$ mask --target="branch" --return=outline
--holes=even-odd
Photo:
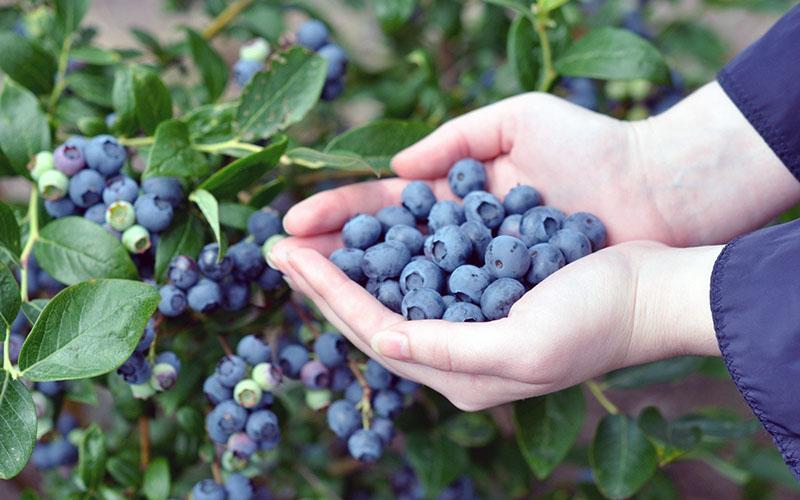
[[[230,4],[212,20],[212,22],[201,32],[204,39],[209,40],[213,38],[221,31],[243,11],[252,3],[252,0],[236,0]]]
[[[595,381],[590,379],[584,383],[595,398],[608,413],[614,415],[619,414],[619,410],[617,406],[607,398],[603,390],[603,387]]]

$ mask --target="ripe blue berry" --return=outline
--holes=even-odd
[[[458,226],[452,225],[440,228],[426,244],[426,254],[429,253],[434,263],[446,271],[451,272],[458,267],[467,263],[473,251],[471,240],[467,236],[465,232]]]
[[[251,500],[255,492],[252,482],[246,477],[237,473],[233,473],[228,476],[225,481],[225,489],[230,500]]]
[[[266,267],[266,263],[262,255],[260,247],[252,242],[246,241],[242,241],[230,247],[227,254],[232,260],[234,264],[233,272],[238,279],[251,281],[257,279]]]
[[[84,218],[93,222],[99,225],[104,225],[106,222],[106,212],[107,208],[103,203],[99,203],[88,208],[84,214]]]
[[[364,251],[357,248],[341,248],[334,251],[330,256],[330,260],[352,280],[360,283],[367,279],[362,270]]]
[[[64,466],[65,465],[72,465],[78,462],[78,448],[70,442],[64,437],[62,436],[51,441],[50,446],[50,452],[56,465]]]
[[[540,243],[529,248],[529,253],[531,260],[531,265],[527,275],[528,282],[532,285],[536,285],[565,265],[566,261],[562,252],[554,246],[548,243]]]
[[[225,490],[222,486],[211,479],[205,479],[195,484],[192,490],[192,500],[225,500],[226,496]]]
[[[319,336],[314,343],[314,350],[319,360],[328,367],[333,368],[343,364],[346,360],[348,351],[347,343],[345,339],[341,334],[333,332],[326,332]]]
[[[237,432],[230,436],[227,442],[227,449],[231,452],[238,458],[249,459],[258,449],[258,444],[244,432]]]
[[[409,250],[412,255],[418,255],[422,250],[425,238],[417,228],[409,225],[401,224],[390,227],[386,234],[385,241],[397,241],[404,244]]]
[[[334,100],[343,94],[345,86],[343,78],[336,79],[326,80],[323,87],[321,95],[321,99],[324,101],[332,101]]]
[[[45,382],[36,382],[36,390],[49,397],[55,397],[59,395],[63,391],[65,386],[64,382],[58,381],[49,381]]]
[[[254,366],[260,363],[268,362],[272,356],[272,351],[269,345],[259,338],[253,335],[247,335],[240,340],[237,345],[236,350],[237,355],[243,359],[249,364]]]
[[[483,293],[492,280],[486,270],[473,265],[468,264],[460,266],[453,271],[448,280],[448,290],[455,296],[457,300],[464,302],[470,302],[474,304],[479,304]]]
[[[413,290],[421,288],[429,288],[438,291],[443,291],[445,283],[445,275],[441,268],[431,261],[426,259],[417,259],[410,262],[406,265],[400,275],[399,284],[401,291],[405,294]]]
[[[62,410],[57,420],[56,427],[57,431],[64,436],[67,436],[70,432],[78,427],[79,423],[75,416],[68,412],[69,411]]]
[[[354,376],[348,366],[343,364],[331,369],[331,381],[330,388],[332,391],[339,392],[345,391],[354,380]]]
[[[105,177],[115,175],[121,170],[126,158],[126,152],[123,146],[118,143],[114,137],[107,135],[100,135],[91,139],[86,146],[84,152],[87,166],[99,172]]]
[[[229,355],[220,359],[216,368],[215,373],[220,383],[225,386],[232,388],[241,380],[244,378],[247,368],[247,363],[241,357],[234,355]]]
[[[196,262],[190,257],[184,255],[180,255],[172,258],[168,267],[167,276],[170,283],[183,290],[187,290],[196,284],[200,278],[199,268]]]
[[[520,227],[522,216],[521,214],[510,214],[512,215],[507,215],[503,222],[498,229],[498,235],[503,235],[512,236],[516,238],[521,239]]]
[[[463,223],[460,227],[470,240],[473,246],[473,255],[478,257],[482,260],[485,254],[486,249],[492,238],[491,230],[485,226],[482,222],[476,221],[468,221]]]
[[[379,436],[384,447],[389,446],[393,439],[395,434],[395,430],[394,423],[389,418],[377,417],[372,420],[371,429]]]
[[[328,80],[335,80],[341,78],[344,74],[347,68],[348,58],[346,53],[343,48],[336,44],[328,44],[318,49],[318,55],[328,62],[326,78]]]
[[[450,225],[460,225],[465,222],[464,207],[451,200],[444,200],[435,203],[429,212],[428,221],[428,230],[434,233],[443,227]]]
[[[188,304],[185,292],[181,289],[171,284],[168,284],[161,287],[159,291],[161,299],[158,308],[160,313],[168,317],[176,317],[182,314],[186,311]]]
[[[403,299],[401,309],[403,316],[410,320],[437,319],[441,319],[444,313],[445,307],[440,294],[434,290],[426,288],[419,289],[410,291]]]
[[[212,243],[206,245],[201,251],[198,257],[197,262],[201,272],[208,278],[215,281],[218,281],[227,276],[233,271],[234,262],[227,254],[218,262],[219,248],[218,244]]]
[[[489,285],[485,291],[481,299],[481,310],[484,316],[490,321],[506,317],[514,303],[518,301],[525,293],[525,287],[518,281],[511,278],[500,278]]]
[[[523,214],[533,207],[538,206],[542,204],[542,198],[539,192],[531,186],[523,185],[518,185],[510,190],[503,200],[503,204],[507,214]]]
[[[348,449],[352,457],[362,462],[371,463],[379,459],[383,452],[383,445],[380,437],[374,430],[358,429],[348,440]]]
[[[219,284],[211,280],[203,278],[199,280],[197,284],[190,288],[187,293],[187,300],[190,308],[196,312],[205,313],[211,312],[219,308],[222,304],[222,293]]]
[[[378,416],[393,419],[403,410],[403,398],[398,392],[388,389],[380,390],[375,394],[373,404],[373,409]]]
[[[248,436],[255,441],[262,442],[277,443],[280,438],[280,430],[278,418],[272,411],[266,410],[259,410],[252,413],[247,420],[245,430]]]
[[[183,200],[183,188],[178,178],[166,176],[164,177],[150,177],[144,180],[142,184],[142,191],[146,194],[152,195],[159,199],[168,203],[174,208],[178,206]]]
[[[327,411],[326,417],[328,426],[340,439],[346,439],[357,430],[361,427],[361,414],[350,401],[342,400],[337,400],[330,405]]]
[[[282,372],[286,376],[292,378],[298,378],[302,368],[309,359],[308,352],[304,346],[296,344],[288,344],[279,351],[278,362]]]
[[[136,352],[140,352],[142,353],[148,350],[155,338],[155,330],[153,326],[153,322],[152,318],[151,318],[144,330],[135,350]]]
[[[108,180],[102,194],[103,201],[107,206],[116,201],[126,201],[133,204],[139,195],[139,187],[136,181],[125,175],[119,175]]]
[[[364,374],[365,379],[370,387],[377,390],[390,388],[395,378],[393,374],[375,360],[369,359],[366,364],[366,368]]]
[[[86,137],[78,135],[74,135],[69,137],[64,143],[65,146],[75,147],[85,153],[86,147],[88,144],[90,139]]]
[[[363,394],[363,390],[361,386],[358,381],[353,381],[346,387],[344,395],[345,399],[353,404],[358,404],[362,400]]]
[[[279,288],[283,283],[283,274],[280,272],[267,266],[256,281],[260,288],[265,291],[273,291]]]
[[[128,360],[121,366],[117,369],[117,373],[129,384],[141,384],[149,380],[151,373],[151,368],[149,363],[143,354],[134,352]]]
[[[212,423],[220,430],[229,435],[239,431],[243,430],[247,420],[248,414],[247,410],[232,400],[227,400],[216,406],[211,412],[215,417]]]
[[[394,226],[403,225],[414,227],[416,226],[416,220],[409,210],[399,206],[391,205],[380,209],[375,216],[381,224],[384,233]]]
[[[484,191],[471,191],[464,199],[464,204],[465,216],[468,221],[472,220],[483,223],[487,228],[494,229],[501,225],[505,217],[505,210],[499,200],[493,195]]]
[[[382,226],[379,220],[371,215],[359,214],[349,220],[344,226],[342,232],[342,236],[345,246],[350,248],[367,249],[376,243],[380,239],[382,232]]]
[[[176,371],[180,371],[181,367],[181,363],[179,358],[174,352],[170,351],[165,351],[156,356],[156,363],[160,363],[167,364],[173,367]]]
[[[367,277],[379,280],[399,277],[404,267],[411,260],[411,255],[407,247],[401,243],[394,241],[379,243],[369,248],[365,251],[362,269]]]
[[[425,183],[421,181],[411,181],[403,190],[401,194],[401,200],[402,204],[408,211],[412,213],[417,220],[422,221],[426,220],[433,206],[436,202],[436,198],[430,187]]]
[[[453,165],[448,173],[448,182],[453,193],[458,197],[463,198],[468,194],[473,191],[485,190],[486,184],[486,173],[484,165],[480,162],[471,158],[465,158],[458,161]]]
[[[85,158],[82,150],[76,146],[64,143],[57,148],[53,154],[53,167],[68,176],[72,176],[85,167]]]
[[[282,233],[282,221],[279,213],[275,210],[269,207],[265,207],[250,215],[247,221],[247,228],[249,233],[253,236],[255,241],[259,245],[263,245],[271,236]]]
[[[604,224],[594,215],[586,212],[577,212],[566,218],[562,226],[563,229],[571,229],[583,233],[590,241],[592,246],[592,250],[596,251],[606,246],[607,234]]]
[[[549,243],[559,249],[564,256],[567,264],[571,263],[591,253],[591,242],[583,233],[569,229],[561,229],[550,238]]]
[[[100,202],[105,185],[105,180],[99,173],[93,170],[82,170],[72,177],[69,184],[69,194],[70,198],[75,205],[82,208],[87,208]]]
[[[135,206],[137,223],[152,232],[160,232],[168,228],[172,221],[174,215],[172,206],[166,201],[159,198],[152,194],[143,194],[136,199]]]
[[[523,240],[528,247],[532,246],[539,243],[547,242],[561,227],[566,217],[564,213],[559,210],[549,206],[538,206],[529,210],[524,214],[520,224],[520,232]]]
[[[485,256],[485,260],[486,266],[491,274],[496,278],[509,278],[522,279],[528,271],[530,264],[530,257],[525,243],[519,239],[509,236],[499,236],[494,238],[487,248]]]
[[[243,60],[238,60],[235,64],[233,70],[235,83],[240,87],[244,87],[253,77],[257,73],[264,69],[264,65],[261,61]]]
[[[216,405],[224,401],[232,399],[233,395],[232,388],[226,386],[221,383],[219,376],[213,374],[204,381],[203,388],[203,392],[210,403]]]
[[[56,219],[74,215],[77,213],[77,208],[73,202],[67,197],[56,200],[44,200],[45,211],[52,217]],[[103,218],[105,217],[105,213],[103,211]]]
[[[367,282],[366,289],[385,306],[394,312],[400,313],[403,294],[397,280],[388,279],[381,281],[371,280]]]
[[[306,386],[312,389],[320,389],[327,388],[330,384],[330,374],[328,369],[320,360],[312,360],[304,364],[300,373],[300,379]]]
[[[329,34],[327,27],[320,21],[312,19],[305,22],[299,27],[296,35],[297,41],[300,45],[313,51],[317,51],[327,43]]]
[[[475,304],[466,302],[455,302],[446,309],[442,319],[452,322],[482,322],[486,320],[479,306]]]

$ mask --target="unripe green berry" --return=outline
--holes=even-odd
[[[42,174],[47,171],[54,169],[53,152],[45,151],[41,151],[35,156],[32,167],[30,171],[32,177],[34,181],[38,181]]]
[[[149,232],[143,227],[139,225],[134,225],[124,231],[122,235],[122,243],[129,252],[139,254],[146,252],[150,248],[151,244]]]
[[[648,109],[644,106],[640,105],[636,105],[629,109],[626,115],[626,119],[632,121],[638,120],[642,120],[648,118],[650,114]]]
[[[134,398],[143,400],[151,397],[156,394],[156,390],[152,387],[150,383],[146,382],[146,383],[134,385],[130,385]]]
[[[239,59],[242,60],[262,62],[266,59],[270,51],[270,45],[264,38],[257,38],[241,46],[239,52]]]
[[[626,99],[628,96],[628,82],[621,80],[612,80],[605,83],[605,93],[608,98],[613,100],[620,101]]]
[[[153,366],[150,384],[156,391],[165,391],[171,389],[177,381],[178,374],[174,367],[167,363],[157,363]]]
[[[53,429],[53,419],[47,416],[46,417],[38,418],[36,422],[37,427],[36,436],[37,440],[41,438],[48,433]]]
[[[319,389],[317,390],[307,389],[305,395],[305,400],[308,407],[313,410],[316,411],[320,410],[326,407],[330,404],[332,395],[330,391],[326,389]]]
[[[248,464],[248,459],[237,457],[231,450],[227,450],[222,454],[221,464],[224,469],[231,472],[237,472],[242,470],[246,468]]]
[[[270,254],[275,245],[282,240],[287,237],[284,235],[273,235],[265,241],[262,247],[262,253],[268,265],[274,269],[276,269],[270,259]]]
[[[245,408],[252,408],[258,405],[262,397],[262,389],[253,379],[244,379],[237,383],[234,389],[234,400],[240,405]]]
[[[136,221],[136,215],[134,206],[126,200],[120,200],[114,202],[107,207],[105,217],[106,223],[114,229],[120,231],[124,231],[134,225]]]
[[[43,198],[53,201],[58,200],[64,197],[69,187],[69,178],[63,173],[54,169],[45,171],[41,174],[38,180],[38,189]]]
[[[53,415],[53,407],[50,399],[40,392],[34,391],[32,394],[32,398],[34,405],[36,415],[38,419],[47,418],[51,418]]]
[[[252,380],[256,382],[263,391],[272,391],[281,383],[281,376],[280,371],[268,363],[260,363],[253,368],[251,375]]]
[[[628,93],[633,100],[637,101],[641,101],[645,99],[650,93],[652,89],[652,85],[649,81],[641,79],[636,80],[628,81]]]

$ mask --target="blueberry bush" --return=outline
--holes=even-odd
[[[436,393],[395,375],[359,352],[303,298],[292,293],[265,258],[282,233],[281,215],[296,201],[321,190],[390,173],[390,158],[452,116],[524,91],[551,92],[585,107],[623,119],[641,119],[664,111],[713,75],[729,54],[722,39],[693,15],[655,16],[657,0],[359,0],[335,1],[169,0],[163,9],[199,9],[207,15],[199,30],[186,27],[168,41],[145,29],[134,28],[135,47],[99,46],[95,29],[83,22],[90,0],[23,0],[0,8],[0,175],[10,187],[30,186],[27,205],[14,196],[0,203],[0,336],[3,356],[0,389],[0,478],[25,485],[24,498],[178,498],[211,499],[290,498],[678,498],[681,464],[701,464],[712,479],[733,483],[747,499],[799,489],[752,417],[701,401],[685,415],[652,405],[651,386],[681,389],[686,378],[726,379],[720,360],[685,357],[625,369],[562,391],[483,412],[462,413]],[[513,300],[564,265],[606,244],[601,221],[586,213],[567,215],[543,203],[535,187],[518,186],[501,201],[483,192],[482,165],[466,158],[451,170],[451,188],[465,203],[437,202],[422,182],[405,189],[402,205],[351,219],[331,260],[388,306],[414,319],[441,317],[455,322],[502,318]],[[703,9],[746,8],[781,11],[783,0],[704,1]],[[417,221],[428,222],[429,236],[416,229]],[[233,45],[239,56],[222,56]]]

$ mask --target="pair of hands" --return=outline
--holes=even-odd
[[[800,192],[789,173],[715,83],[708,85],[662,116],[642,122],[623,123],[543,94],[528,94],[508,99],[448,122],[426,138],[396,156],[392,165],[399,178],[353,184],[313,196],[292,208],[283,220],[290,237],[274,247],[269,261],[284,273],[293,287],[313,300],[328,320],[364,352],[398,374],[436,389],[462,410],[476,410],[565,388],[614,369],[680,354],[718,354],[708,299],[711,270],[722,247],[670,248],[663,243],[681,246],[723,242],[761,224],[800,197]],[[607,224],[610,247],[570,264],[527,293],[504,319],[486,323],[449,323],[442,321],[408,321],[388,309],[326,259],[329,254],[342,245],[339,230],[356,213],[374,213],[386,205],[399,204],[401,191],[411,179],[428,180],[438,199],[453,198],[445,177],[453,162],[468,155],[486,162],[489,190],[501,197],[515,184],[531,184],[543,192],[546,202],[567,212],[590,211]]]

